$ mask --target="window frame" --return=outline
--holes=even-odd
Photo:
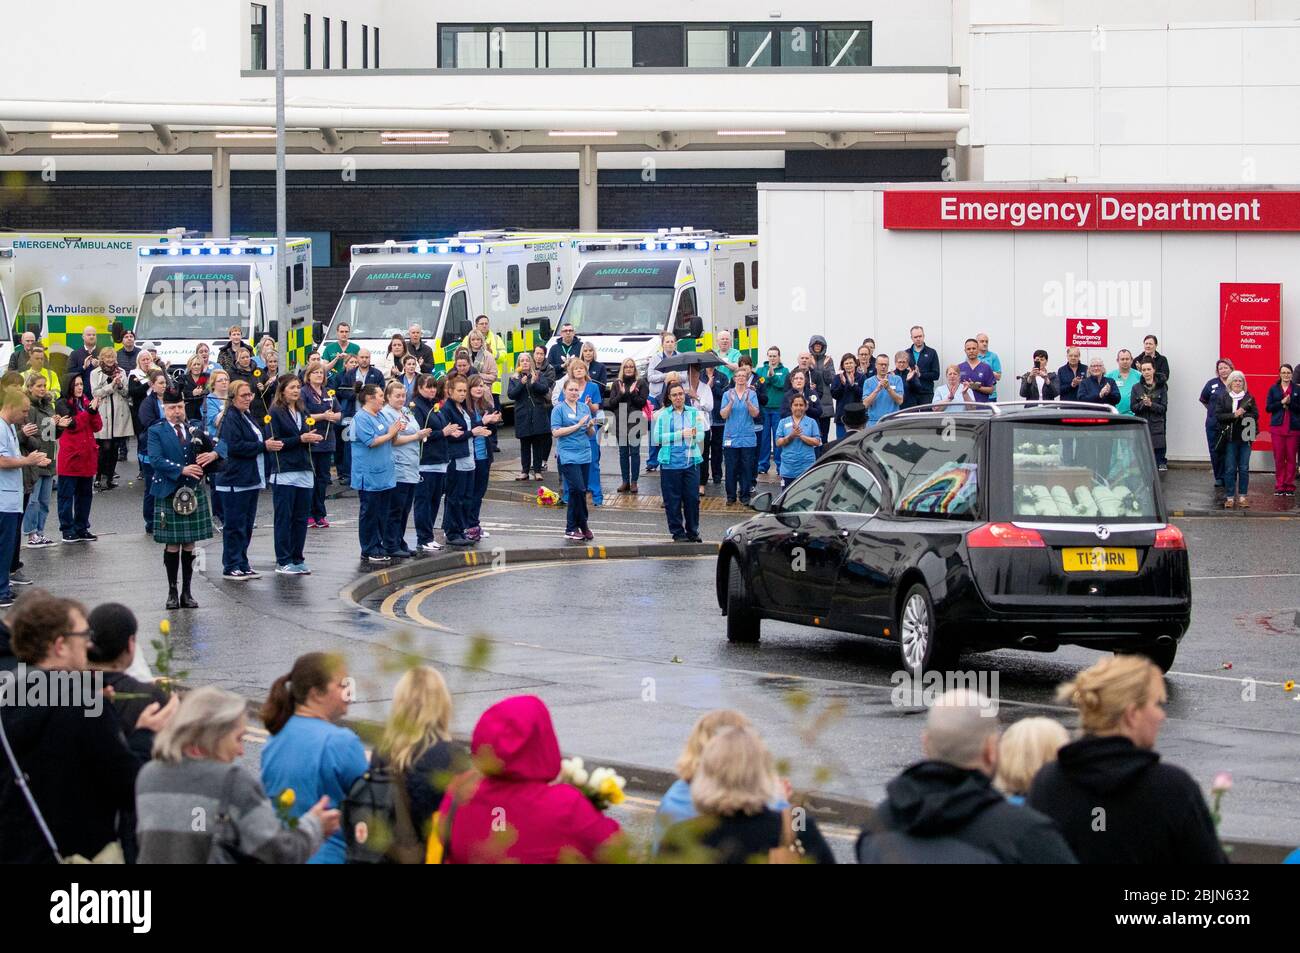
[[[550,289],[552,282],[550,261],[526,262],[525,273],[525,288],[530,292]],[[540,284],[534,284],[533,274],[539,271],[544,271],[545,281]]]
[[[312,14],[304,14],[303,36],[304,70],[311,70],[312,52]]]
[[[792,482],[789,487],[782,490],[777,502],[778,509],[773,515],[780,516],[804,516],[812,514],[829,512],[822,508],[829,489],[833,485],[842,461],[836,460],[822,463],[816,463]],[[812,508],[805,510],[791,510],[786,507],[785,502],[791,492],[796,490],[802,483],[816,475],[820,475],[824,471],[830,471],[829,476]]]
[[[361,30],[362,69],[369,69],[369,26],[362,23]]]
[[[826,512],[836,514],[844,514],[856,516],[873,517],[879,514],[885,507],[886,494],[885,489],[880,480],[865,464],[849,460],[845,460],[841,471],[828,486],[827,491],[823,498],[823,505],[827,507]],[[832,492],[837,484],[846,477],[851,469],[859,470],[866,475],[875,489],[875,494],[877,501],[876,508],[870,512],[866,512],[859,510],[831,509]]]
[[[327,70],[331,68],[331,18],[322,16],[322,69]]]
[[[348,21],[340,19],[340,26],[341,56],[341,69],[348,70]]]
[[[250,68],[254,70],[268,70],[269,57],[268,44],[267,4],[263,3],[250,3]]]

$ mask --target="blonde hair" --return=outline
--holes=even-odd
[[[177,711],[155,738],[152,753],[153,760],[169,763],[180,763],[184,758],[186,748],[196,747],[209,754],[213,753],[222,739],[237,728],[246,715],[246,703],[242,697],[214,686],[205,686],[184,695]]]
[[[1130,706],[1142,707],[1152,699],[1153,675],[1160,676],[1160,669],[1143,655],[1118,655],[1103,659],[1079,674],[1075,679],[1060,686],[1057,693],[1058,700],[1068,702],[1078,710],[1081,720],[1081,726],[1085,734],[1100,734],[1115,730]]]
[[[728,709],[718,709],[705,714],[696,721],[688,737],[685,745],[675,764],[675,773],[684,781],[691,782],[695,774],[702,751],[709,741],[723,730],[734,727],[747,727],[751,724],[741,712]]]
[[[740,813],[751,815],[760,813],[776,793],[777,779],[771,755],[759,735],[750,726],[727,728],[706,743],[699,759],[691,786],[692,802],[701,815],[728,816]]]
[[[114,362],[116,362],[116,351],[114,347],[110,346],[101,347],[99,354],[99,358],[101,361],[107,358],[113,358]]]
[[[432,667],[416,666],[406,672],[396,685],[391,712],[378,747],[395,770],[405,772],[429,748],[438,742],[450,740],[450,723],[452,715],[452,699],[442,675]]]
[[[1056,760],[1057,751],[1069,741],[1068,733],[1060,723],[1048,717],[1027,717],[1016,722],[1003,734],[999,744],[998,763],[994,786],[1007,795],[1026,795],[1035,777],[1042,765]]]

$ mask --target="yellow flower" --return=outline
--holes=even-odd
[[[317,423],[314,417],[308,416],[305,421],[308,426],[313,426]]]
[[[281,807],[287,809],[292,807],[297,799],[293,788],[287,788],[279,794],[278,802]]]
[[[271,415],[267,414],[264,418],[264,423],[270,424],[272,419]]]
[[[1292,692],[1295,688],[1296,682],[1293,680],[1288,679],[1283,685],[1284,691],[1288,693]]]
[[[257,369],[253,371],[253,376],[256,377],[260,377],[261,375],[261,369]]]
[[[170,624],[169,620],[164,618],[159,623],[159,630],[162,635],[167,636],[170,631]]]
[[[328,396],[333,397],[335,396],[335,390],[331,389],[327,391]]]

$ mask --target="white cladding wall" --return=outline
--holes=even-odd
[[[1139,351],[1146,333],[1156,334],[1171,365],[1168,443],[1171,460],[1205,459],[1204,412],[1196,398],[1213,372],[1219,344],[1218,308],[1219,282],[1282,282],[1283,313],[1282,356],[1294,364],[1300,342],[1300,233],[1030,233],[885,230],[882,226],[883,191],[759,187],[759,200],[761,349],[776,343],[791,366],[813,333],[825,336],[836,359],[870,335],[890,354],[909,345],[909,327],[921,323],[945,366],[962,360],[964,339],[984,330],[1003,363],[1002,399],[1018,399],[1018,384],[1011,379],[1030,367],[1034,349],[1048,349],[1052,370],[1065,363],[1065,318],[1047,314],[1049,282],[1080,289],[1084,282],[1138,282],[1137,295],[1149,294],[1149,314],[1109,315],[1109,348],[1095,352],[1112,370],[1119,347]]]
[[[971,144],[983,150],[983,177],[989,181],[1065,179],[1106,182],[1298,182],[1300,172],[1300,24],[1293,22],[1080,27],[976,27],[971,34]]]

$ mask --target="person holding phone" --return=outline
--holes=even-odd
[[[862,389],[866,379],[865,373],[858,370],[858,365],[856,356],[846,353],[840,359],[840,371],[833,380],[830,390],[835,406],[835,418],[836,440],[844,439],[846,429],[843,419],[844,408],[851,404],[860,403],[862,398]]]
[[[1023,400],[1048,401],[1054,400],[1059,396],[1058,375],[1047,369],[1049,357],[1047,350],[1039,349],[1033,353],[1034,366],[1021,377],[1020,395]]]
[[[551,433],[555,440],[561,474],[569,489],[567,505],[565,539],[579,542],[590,540],[595,537],[589,527],[586,500],[586,479],[591,460],[591,440],[596,432],[594,417],[589,406],[580,399],[583,386],[578,380],[571,377],[564,384],[563,399],[553,407],[551,415]]]
[[[129,402],[128,375],[118,364],[115,348],[105,347],[100,350],[98,364],[90,374],[91,395],[99,400],[100,413],[105,425],[96,436],[99,443],[99,462],[97,478],[101,490],[111,490],[118,486],[117,468],[119,449],[135,431]]]

